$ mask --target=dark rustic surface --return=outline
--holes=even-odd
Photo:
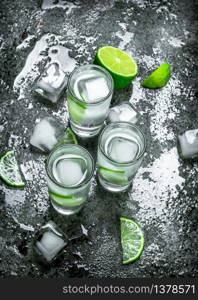
[[[64,1],[45,1],[23,0],[19,1],[3,0],[0,6],[0,79],[1,105],[0,114],[1,152],[15,148],[28,184],[23,190],[9,188],[0,181],[0,277],[10,276],[49,277],[79,277],[83,276],[98,277],[149,277],[172,276],[198,276],[198,162],[184,161],[177,154],[177,134],[187,129],[198,128],[197,89],[197,53],[196,32],[198,23],[196,19],[197,1],[189,0],[167,1],[147,0],[111,1]],[[131,86],[114,93],[112,105],[127,99],[134,104],[142,114],[140,125],[146,135],[148,146],[144,161],[131,187],[127,192],[113,195],[103,190],[94,178],[91,196],[81,213],[74,217],[66,218],[58,216],[50,206],[47,193],[43,160],[45,156],[39,154],[31,150],[29,143],[30,134],[38,114],[47,113],[54,115],[66,123],[67,117],[65,96],[54,106],[44,103],[33,96],[32,89],[36,77],[47,61],[49,45],[44,48],[40,62],[36,59],[25,74],[23,68],[29,54],[46,33],[51,33],[52,44],[59,35],[63,37],[62,42],[78,65],[92,62],[97,48],[103,45],[111,45],[125,50],[134,57],[139,67],[139,75]],[[72,238],[77,235],[76,239],[71,239],[61,258],[51,266],[45,267],[36,262],[31,250],[33,239],[36,231],[51,218]],[[121,251],[119,235],[119,219],[120,215],[134,218],[140,223],[145,233],[145,249],[140,260],[127,266],[121,264]],[[173,75],[167,86],[158,90],[147,90],[140,87],[140,82],[149,72],[166,60],[172,65]],[[97,145],[97,137],[88,143],[83,142],[94,155]],[[88,237],[84,236],[81,231],[81,223],[88,231]],[[46,3],[55,3],[46,9]],[[26,75],[19,79],[18,74]]]

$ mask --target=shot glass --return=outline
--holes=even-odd
[[[113,79],[109,72],[105,69],[99,66],[95,65],[85,65],[75,69],[70,75],[68,82],[67,101],[68,105],[68,109],[70,117],[71,126],[74,132],[78,135],[82,137],[91,137],[97,135],[101,129],[108,114],[111,100],[113,93],[114,84]]]
[[[92,157],[88,151],[82,147],[78,145],[68,144],[63,144],[63,145],[56,147],[50,154],[47,160],[46,166],[47,180],[49,195],[52,205],[57,212],[64,215],[68,215],[76,213],[81,209],[86,200],[87,200],[91,184],[91,180],[94,172],[94,162]]]
[[[142,162],[145,151],[146,145],[146,141],[144,135],[140,129],[136,126],[130,123],[126,122],[118,122],[116,123],[112,123],[105,127],[102,132],[99,139],[97,164],[98,166],[98,174],[99,180],[102,186],[107,190],[114,192],[118,192],[126,190],[129,186]]]

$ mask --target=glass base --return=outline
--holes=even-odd
[[[79,212],[83,206],[83,204],[79,206],[73,207],[64,207],[57,204],[52,200],[51,199],[51,203],[54,209],[59,213],[63,215],[67,215],[68,216]]]
[[[91,127],[86,127],[80,126],[76,124],[71,121],[70,120],[70,124],[73,131],[79,136],[83,138],[83,137],[86,138],[92,137],[98,135],[102,128],[104,124],[100,125],[101,126]]]
[[[118,186],[114,184],[112,184],[103,180],[100,176],[101,175],[98,175],[99,181],[103,188],[108,191],[113,192],[119,192],[127,190],[130,185],[130,184],[126,186]]]

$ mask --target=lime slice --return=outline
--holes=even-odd
[[[73,121],[78,124],[80,124],[82,122],[85,112],[85,111],[87,108],[88,107],[84,104],[76,101],[73,97],[69,96],[67,100],[68,102],[68,106],[69,112],[71,116],[72,121]]]
[[[78,144],[78,142],[77,138],[75,134],[72,130],[72,129],[68,127],[66,130],[65,134],[61,140],[55,145],[56,147],[64,144]]]
[[[18,163],[15,156],[14,150],[10,150],[12,151],[9,151],[4,155],[0,158],[0,176],[9,186],[16,187],[24,187],[25,185],[21,175],[21,171]]]
[[[71,206],[71,207],[78,206],[82,204],[83,204],[84,200],[82,197],[76,197],[72,195],[61,195],[50,190],[49,193],[49,194],[53,200],[59,204],[60,205],[68,207]]]
[[[137,75],[138,69],[137,65],[133,58],[123,51],[117,48],[109,46],[105,46],[105,47],[100,48],[97,52],[94,62],[99,65],[100,65],[108,70],[111,74],[114,80],[114,84],[116,89],[123,88],[129,85],[136,75]]]
[[[123,264],[127,264],[131,262],[133,262],[140,258],[141,255],[144,247],[144,237],[143,232],[138,223],[137,224],[134,220],[123,217],[120,218],[121,228],[121,240],[123,255]]]
[[[160,65],[156,70],[151,73],[151,75],[146,78],[141,84],[143,87],[150,88],[160,88],[166,85],[170,78],[171,74],[171,68],[170,64],[166,63]]]
[[[121,186],[125,186],[129,184],[129,182],[126,175],[125,176],[125,171],[122,171],[109,169],[103,166],[99,166],[99,170],[101,177],[102,177],[107,181],[113,184],[115,184]]]

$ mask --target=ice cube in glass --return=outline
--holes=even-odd
[[[91,78],[87,78],[89,79],[79,81],[78,87],[79,85],[79,91],[81,91],[82,96],[85,101],[90,102],[97,102],[98,100],[107,96],[109,92],[109,89],[106,81],[105,78],[101,77],[95,77]]]
[[[86,161],[82,160],[84,159],[80,157],[74,157],[64,158],[60,160],[59,159],[56,165],[56,168],[54,168],[54,176],[57,181],[67,186],[73,186],[78,185],[83,181],[85,176],[86,176]]]
[[[139,149],[139,148],[138,144],[131,140],[125,138],[119,137],[114,137],[110,142],[108,152],[110,157],[114,160],[120,163],[123,163],[131,161],[137,156]]]

